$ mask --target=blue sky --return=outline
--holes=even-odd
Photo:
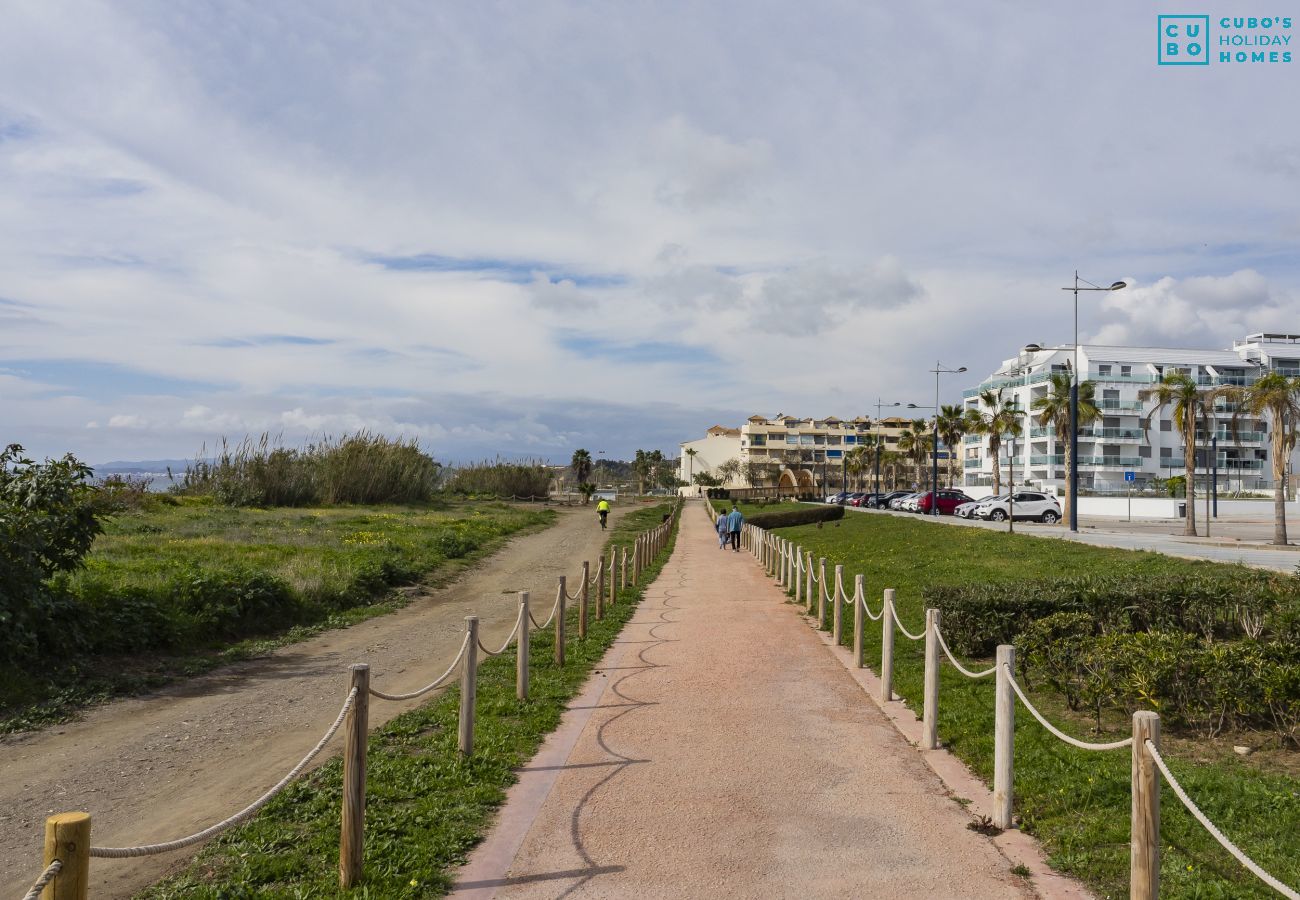
[[[1300,64],[1157,67],[1155,16],[1183,6],[1103,0],[1094,4],[837,2],[604,5],[391,2],[363,8],[342,0],[186,4],[15,1],[0,32],[0,440],[90,459],[184,457],[221,437],[271,431],[291,440],[363,428],[415,435],[444,460],[516,453],[563,460],[579,445],[627,457],[638,447],[670,449],[711,425],[759,413],[866,414],[875,398],[925,402],[935,359],[983,375],[1025,343],[1071,340],[1067,285],[1076,269],[1097,283],[1129,278],[1135,286],[1080,309],[1085,337],[1106,342],[1219,347],[1251,330],[1300,331],[1300,125],[1282,100],[1295,97]],[[1208,13],[1273,14],[1261,1],[1241,0]]]

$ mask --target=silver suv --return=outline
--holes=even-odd
[[[1061,519],[1061,508],[1056,498],[1052,495],[1031,491],[1019,491],[1011,495],[1001,495],[981,502],[974,510],[973,517],[1001,522],[1006,520],[1014,509],[1014,519],[1019,520],[1027,520],[1040,521],[1046,524],[1054,524]]]

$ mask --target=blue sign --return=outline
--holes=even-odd
[[[1163,65],[1210,65],[1209,42],[1209,15],[1160,15],[1158,19],[1159,42],[1158,47],[1158,64]]]
[[[1125,471],[1125,482],[1135,482],[1135,473],[1131,471]]]

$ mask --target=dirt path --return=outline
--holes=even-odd
[[[403,610],[278,650],[267,658],[246,662],[141,697],[119,701],[92,710],[80,721],[0,744],[0,897],[19,897],[39,872],[44,818],[54,812],[81,810],[92,813],[95,845],[117,846],[171,839],[209,825],[244,807],[296,763],[334,718],[345,693],[347,664],[369,662],[374,685],[400,692],[419,687],[443,671],[462,641],[464,615],[477,614],[484,642],[495,646],[511,630],[517,610],[516,590],[529,590],[544,614],[553,600],[558,575],[577,576],[584,558],[595,566],[604,538],[590,510],[562,510],[556,526],[517,538],[449,586],[419,597]],[[97,898],[125,897],[186,862],[186,852],[129,860],[95,860],[90,895]],[[372,727],[419,704],[371,701]]]
[[[601,897],[672,898],[774,897],[1025,898],[1034,894],[989,840],[966,829],[972,818],[952,801],[942,784],[816,636],[800,622],[748,554],[719,551],[706,518],[693,503],[686,508],[676,550],[603,665],[592,696],[570,707],[590,717],[559,758],[526,766],[493,833],[460,874],[455,898],[538,898]],[[550,791],[530,791],[530,780],[554,778]],[[547,745],[566,740],[564,725]]]

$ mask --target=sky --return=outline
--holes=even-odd
[[[1128,279],[1129,290],[1081,296],[1080,332],[1090,342],[1219,348],[1254,331],[1300,332],[1300,64],[1157,66],[1157,13],[1188,13],[1186,3],[938,2],[472,2],[7,0],[0,36],[0,443],[20,442],[38,457],[73,452],[86,461],[189,457],[222,438],[269,432],[289,443],[364,429],[413,437],[446,462],[506,455],[566,461],[577,446],[625,459],[639,447],[676,453],[679,442],[754,414],[875,415],[877,401],[934,403],[934,364],[971,370],[941,382],[946,404],[1028,343],[1071,343],[1073,272],[1099,284]],[[1263,2],[1216,0],[1191,12],[1268,16]]]

